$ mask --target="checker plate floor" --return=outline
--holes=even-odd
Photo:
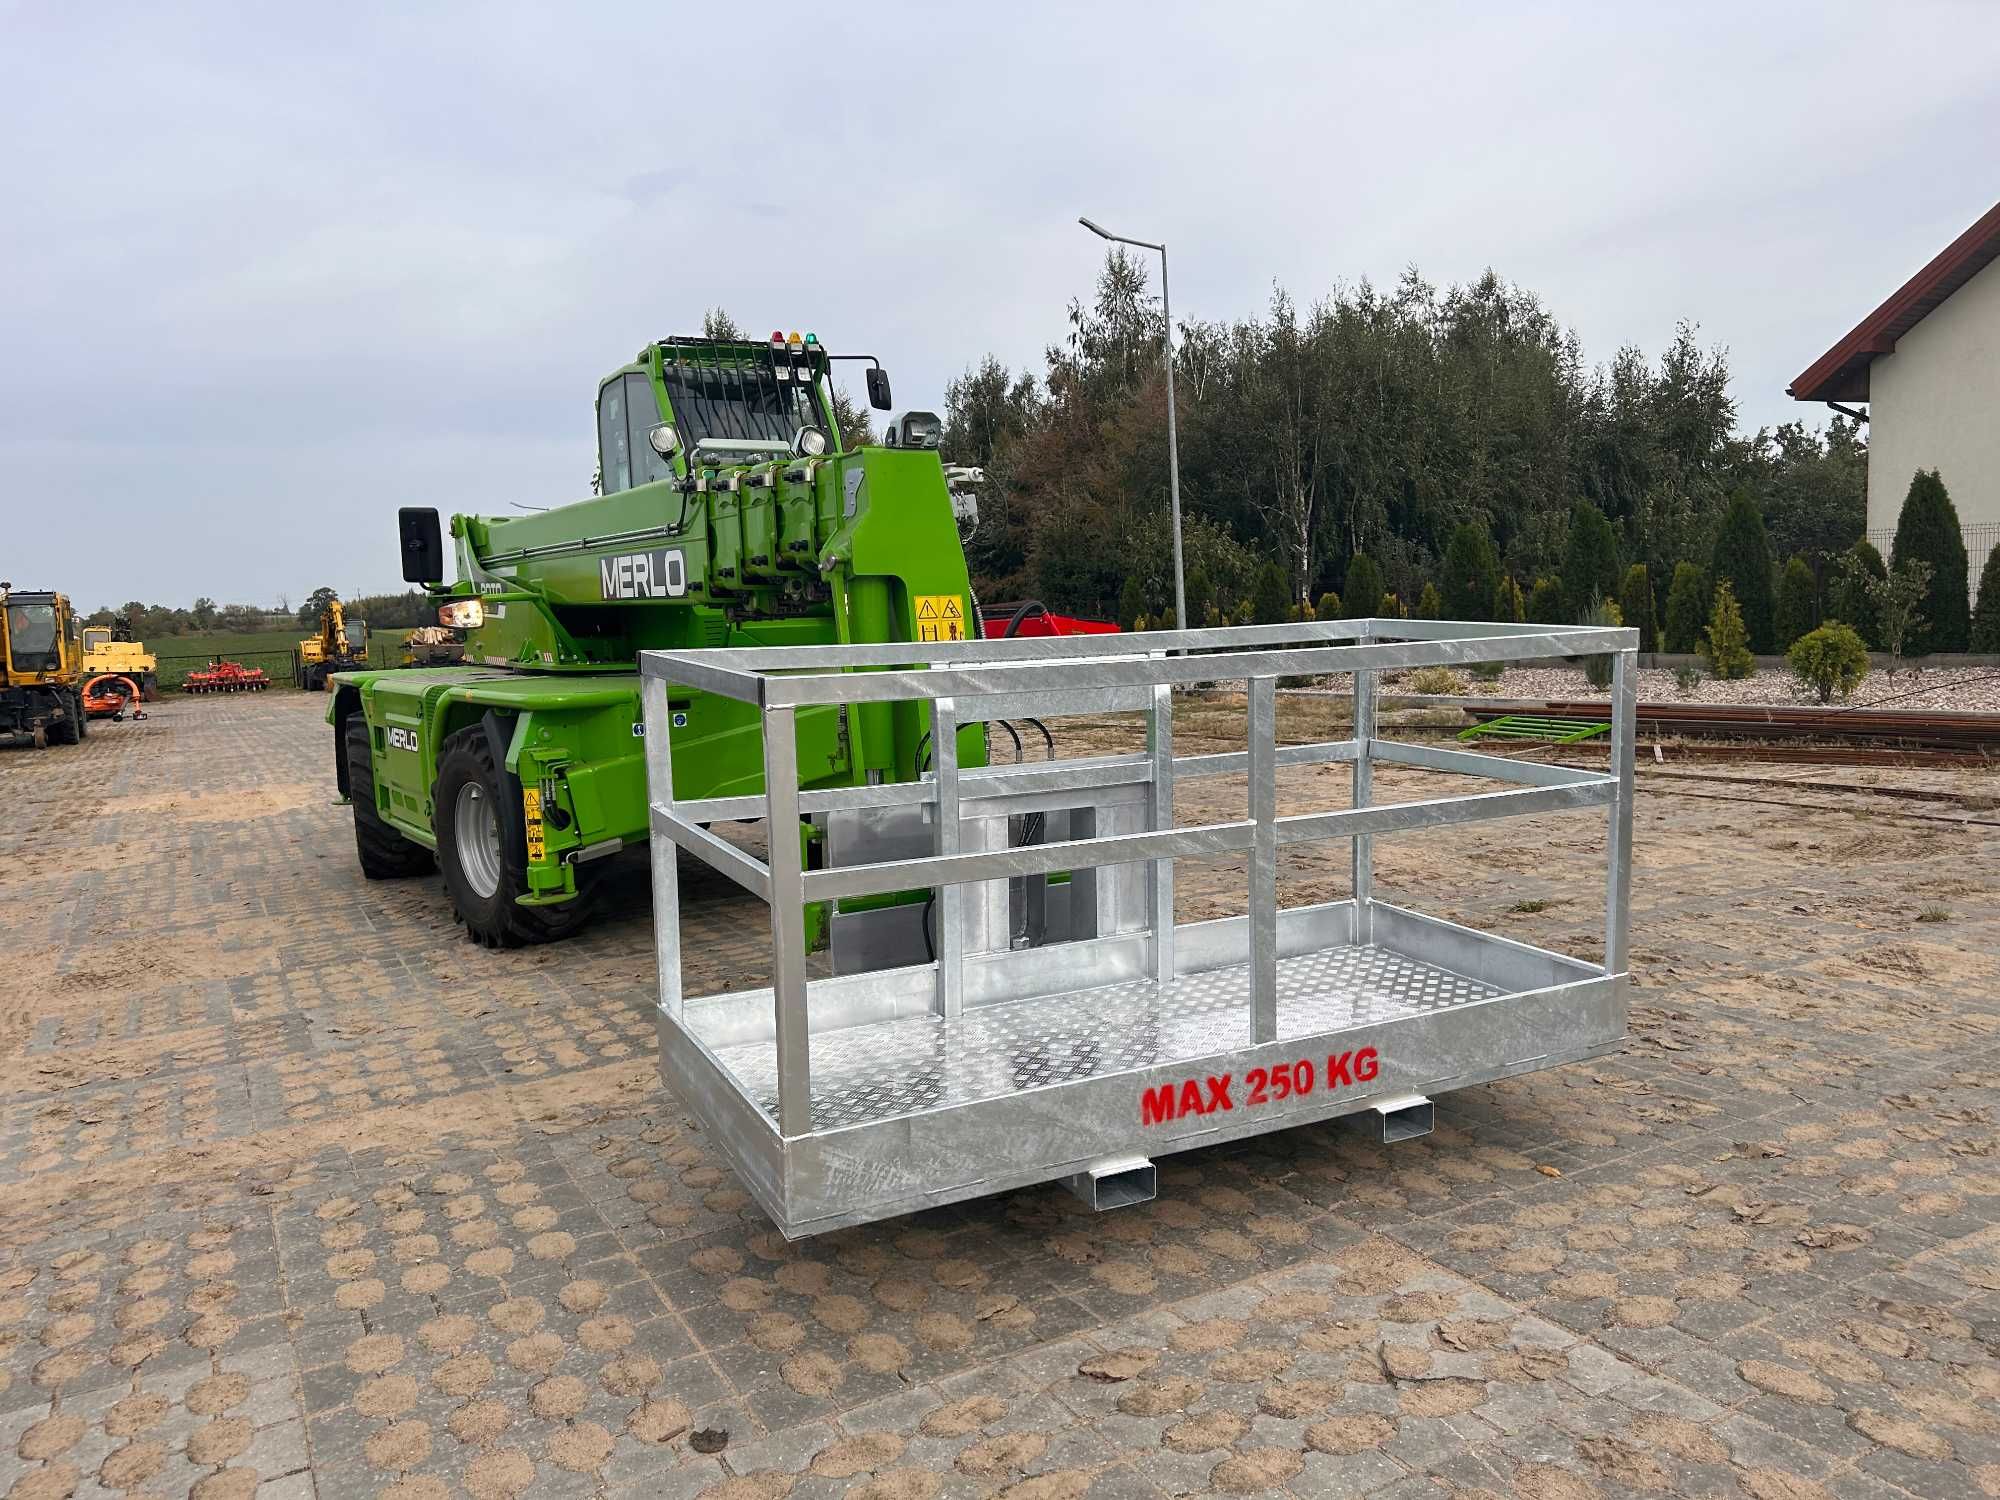
[[[863,1124],[1064,1083],[1208,1057],[1251,1045],[1248,966],[1240,964],[1183,976],[1164,989],[1147,979],[975,1008],[952,1026],[932,1014],[816,1034],[811,1041],[812,1113],[815,1131]],[[1278,1038],[1308,1037],[1473,1004],[1502,993],[1497,987],[1373,946],[1338,946],[1278,961]],[[720,1046],[715,1053],[767,1116],[775,1119],[777,1092],[775,1048],[767,1039]]]

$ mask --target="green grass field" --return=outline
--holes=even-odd
[[[289,656],[294,645],[311,632],[302,629],[250,632],[220,632],[161,637],[147,644],[164,663],[168,657],[189,657],[205,661],[215,655],[241,660],[243,655],[276,652]]]
[[[261,668],[271,680],[273,688],[291,688],[292,649],[311,632],[300,629],[252,632],[217,632],[161,637],[146,643],[158,660],[158,675],[161,688],[178,689],[189,672],[202,669],[212,658],[219,656],[248,668]],[[370,664],[381,668],[400,663],[400,642],[407,631],[399,630],[372,633],[369,640]]]

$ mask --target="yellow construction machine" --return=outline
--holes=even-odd
[[[10,583],[0,581],[0,736],[28,736],[38,748],[56,742],[78,744],[88,732],[82,697],[82,650],[77,619],[66,596],[49,591],[15,591]]]
[[[157,657],[134,639],[130,620],[117,619],[109,626],[83,626],[82,631],[82,672],[86,682],[102,677],[123,679],[136,688],[142,701],[153,702],[157,697]]]
[[[294,686],[309,691],[324,691],[329,673],[367,667],[366,625],[347,621],[341,602],[335,597],[320,611],[317,634],[301,641],[294,649]]]

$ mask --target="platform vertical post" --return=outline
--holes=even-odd
[[[773,942],[773,984],[779,1133],[788,1139],[811,1131],[810,1055],[804,937],[803,876],[799,843],[799,801],[795,709],[788,706],[764,709],[764,756],[770,885],[770,913]]]
[[[1352,703],[1353,731],[1356,753],[1353,764],[1351,805],[1358,810],[1372,802],[1372,744],[1376,729],[1376,674],[1373,669],[1354,671]],[[1354,912],[1353,943],[1363,946],[1372,942],[1373,872],[1372,835],[1358,834],[1352,838],[1351,853],[1352,867],[1351,884]],[[1364,646],[1372,644],[1372,635],[1364,632],[1356,644]]]
[[[1249,777],[1249,815],[1254,824],[1249,873],[1249,971],[1253,1042],[1260,1045],[1277,1039],[1276,740],[1275,705],[1275,677],[1253,677],[1249,680],[1247,742]]]
[[[679,1021],[683,1013],[684,993],[681,958],[678,874],[678,845],[651,832],[650,807],[657,804],[673,810],[670,691],[666,680],[649,669],[642,677],[642,722],[645,729],[645,757],[648,786],[648,830],[656,956],[662,1010]]]
[[[1149,792],[1149,824],[1153,831],[1168,831],[1174,827],[1174,764],[1171,686],[1157,683],[1153,688],[1148,724],[1148,748],[1151,760]],[[1175,977],[1174,860],[1170,857],[1153,861],[1151,881],[1152,912],[1151,919],[1154,937],[1154,979],[1163,986],[1171,983]]]
[[[960,790],[958,776],[957,717],[955,700],[944,696],[933,701],[932,745],[935,780],[935,850],[940,856],[961,853]],[[937,888],[935,949],[938,975],[937,1012],[948,1021],[956,1021],[962,1014],[965,887],[960,884],[946,884]]]
[[[1610,807],[1607,840],[1607,904],[1605,938],[1605,968],[1614,976],[1627,970],[1631,887],[1631,851],[1635,787],[1634,763],[1638,673],[1634,651],[1620,651],[1614,655],[1612,684],[1611,767],[1615,780],[1615,795]]]

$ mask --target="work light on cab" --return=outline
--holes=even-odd
[[[804,426],[795,434],[794,447],[798,455],[806,457],[818,457],[824,455],[828,448],[828,438],[825,431],[815,426]]]
[[[475,598],[454,601],[439,608],[440,623],[449,627],[463,629],[477,628],[483,624],[484,614],[482,602]]]

